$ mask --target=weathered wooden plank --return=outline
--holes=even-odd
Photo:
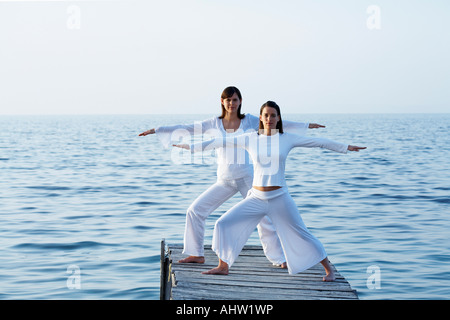
[[[278,277],[274,278],[261,275],[257,276],[252,274],[247,276],[243,274],[239,275],[233,274],[232,276],[214,275],[205,275],[189,272],[183,272],[177,271],[176,274],[175,280],[179,282],[213,283],[225,283],[232,284],[236,282],[235,286],[245,286],[259,284],[259,286],[265,286],[289,288],[298,288],[305,287],[316,288],[322,290],[352,291],[350,285],[343,279],[332,282],[323,282],[321,277],[313,277],[296,278],[301,281],[293,281],[287,277],[283,278]]]
[[[185,257],[182,253],[182,244],[169,245],[169,254],[171,261],[172,286],[171,291],[171,299],[179,300],[183,299],[188,300],[206,299],[211,300],[236,300],[247,299],[262,300],[325,299],[358,299],[356,293],[345,279],[332,264],[336,274],[336,282],[323,282],[322,278],[325,274],[322,266],[318,264],[303,272],[295,275],[289,275],[287,270],[271,264],[264,255],[262,248],[258,246],[245,246],[238,258],[230,270],[229,275],[204,275],[200,273],[216,266],[218,261],[216,254],[212,251],[210,246],[205,246],[205,264],[182,264],[177,261]]]
[[[252,262],[245,262],[237,260],[230,269],[230,273],[240,270],[244,269],[248,269],[256,271],[260,270],[261,271],[272,272],[275,274],[285,274],[288,272],[287,269],[283,269],[278,266],[274,266],[270,264],[256,261]],[[179,264],[176,262],[174,262],[174,268],[186,268],[197,269],[201,271],[207,270],[209,268],[216,267],[218,263],[207,263],[199,265],[193,264]],[[316,274],[325,274],[322,266],[318,265],[310,268],[299,274],[307,273]],[[339,277],[341,275],[336,269],[335,272]],[[296,276],[295,274],[290,276]]]
[[[290,275],[284,270],[280,271],[284,273],[276,273],[272,272],[274,268],[267,268],[265,269],[240,269],[234,270],[228,274],[228,278],[232,277],[236,277],[243,276],[249,278],[249,277],[262,278],[270,276],[273,281],[291,281],[289,282],[300,280],[314,280],[318,279],[321,280],[326,273],[312,273],[304,272],[294,275]],[[185,272],[193,273],[191,277],[201,274],[201,270],[202,271],[208,270],[208,268],[201,268],[203,269],[176,266],[172,266],[172,270],[178,274]],[[343,282],[348,283],[343,276],[337,275],[335,283]]]
[[[177,283],[194,283],[208,285],[214,284],[215,285],[228,285],[238,287],[256,287],[264,289],[269,288],[291,289],[298,290],[310,290],[333,291],[339,291],[354,292],[347,283],[339,282],[324,282],[319,279],[296,281],[297,282],[279,281],[271,281],[268,279],[241,276],[239,277],[234,276],[230,278],[229,276],[206,276],[202,275],[198,276],[186,276],[186,274],[178,275],[177,273],[176,278]]]
[[[178,281],[176,287],[173,291],[179,291],[181,287],[185,286],[187,288],[193,288],[197,286],[210,290],[214,287],[222,288],[233,287],[235,292],[238,292],[245,295],[249,290],[256,290],[267,294],[271,294],[276,290],[281,292],[290,291],[297,293],[295,294],[290,294],[291,296],[302,295],[329,296],[333,296],[337,297],[346,296],[354,297],[354,291],[347,287],[333,286],[324,287],[326,286],[318,286],[313,283],[294,283],[290,284],[286,283],[282,283],[274,284],[276,283],[259,282],[240,280],[228,280],[215,279],[211,280],[201,279],[197,279],[197,281]]]
[[[268,288],[271,290],[263,290],[259,287],[255,287],[237,288],[236,286],[224,285],[217,285],[213,284],[206,286],[202,284],[190,283],[180,283],[172,293],[174,300],[182,299],[187,300],[201,300],[205,299],[210,300],[268,300],[286,300],[331,299],[335,300],[340,299],[357,299],[353,293],[349,292],[336,292],[313,290],[304,290],[277,288]]]

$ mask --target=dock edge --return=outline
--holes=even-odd
[[[160,300],[171,300],[172,284],[172,277],[171,266],[172,262],[169,251],[166,249],[166,245],[164,237],[161,241],[161,249],[160,264],[161,262],[160,271]]]

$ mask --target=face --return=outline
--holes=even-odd
[[[275,130],[278,122],[280,119],[276,109],[271,107],[264,107],[264,108],[260,116],[260,120],[261,120],[264,126],[264,129],[268,130],[272,129]]]
[[[228,113],[236,113],[238,108],[241,103],[241,101],[236,93],[234,93],[231,97],[223,99],[221,97],[221,102],[225,109]]]

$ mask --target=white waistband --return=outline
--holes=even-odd
[[[282,187],[280,188],[275,190],[269,191],[261,191],[254,188],[250,189],[250,192],[256,197],[262,200],[269,200],[277,197],[287,192],[287,188],[286,187]]]

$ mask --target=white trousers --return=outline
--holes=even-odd
[[[305,225],[301,217],[294,201],[285,188],[281,188],[273,191],[265,192],[253,189],[250,190],[246,198],[234,206],[217,221],[215,226],[213,238],[213,249],[220,259],[224,261],[231,267],[257,224],[266,215],[271,219],[281,241],[281,244],[285,255],[289,273],[293,274],[304,271],[321,261],[327,256],[324,248],[320,241],[311,234]]]
[[[184,254],[195,256],[204,256],[204,244],[205,222],[206,218],[215,210],[226,201],[238,192],[245,198],[252,186],[252,177],[248,176],[243,178],[234,180],[219,180],[199,196],[191,205],[187,210],[184,240]],[[262,215],[258,222],[254,226],[252,231],[257,227],[260,238],[266,257],[274,264],[280,265],[286,261],[284,255],[282,247],[275,228],[269,217]],[[232,237],[229,241],[235,241]]]

